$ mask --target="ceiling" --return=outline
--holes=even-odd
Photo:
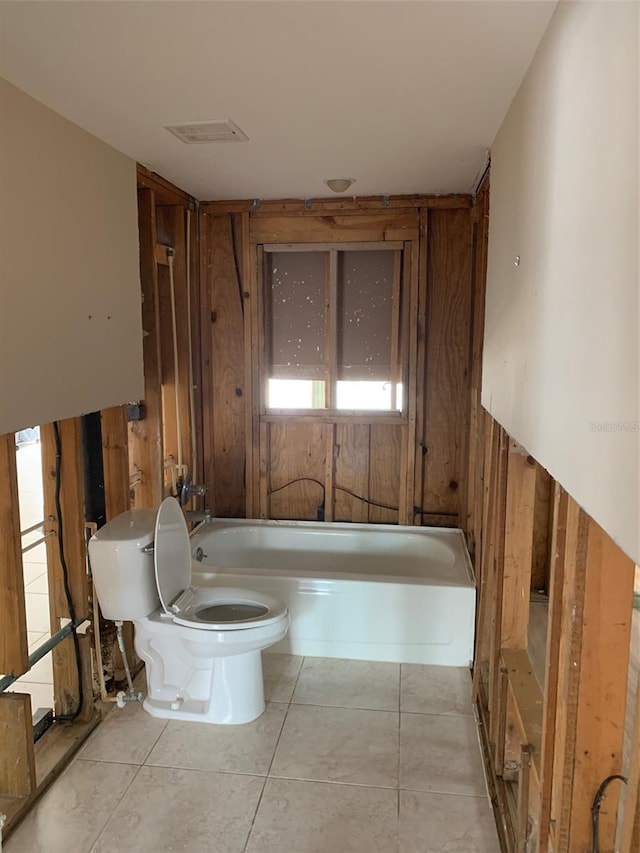
[[[357,179],[348,195],[465,192],[471,191],[496,133],[528,67],[557,3],[543,0],[516,0],[441,2],[390,0],[260,2],[242,1],[85,0],[81,2],[19,2],[0,2],[0,75],[62,115],[201,199],[311,197],[331,195],[322,180],[345,176]],[[249,137],[249,142],[188,146],[164,129],[161,124],[231,118]]]

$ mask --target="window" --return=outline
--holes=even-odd
[[[400,412],[403,407],[404,346],[401,340],[402,264],[402,243],[377,243],[342,246],[264,246],[264,296],[265,308],[264,361],[266,377],[266,408],[271,410],[304,409],[319,410]]]

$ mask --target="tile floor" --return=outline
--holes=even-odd
[[[229,727],[155,720],[136,705],[111,711],[77,756],[4,845],[6,853],[98,853],[127,848],[142,853],[428,853],[500,853],[493,816],[487,795],[470,698],[470,678],[464,669],[310,658],[265,654],[264,661],[267,710],[259,720],[245,726]]]

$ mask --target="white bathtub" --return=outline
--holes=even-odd
[[[288,636],[271,650],[299,655],[334,657],[379,661],[464,666],[472,659],[475,606],[475,586],[462,532],[454,529],[359,524],[240,520],[217,520],[201,526],[192,536],[193,584],[199,586],[221,584],[264,591],[286,602],[292,616]]]

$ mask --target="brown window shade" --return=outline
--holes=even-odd
[[[394,251],[346,251],[339,254],[338,282],[337,340],[338,350],[338,379],[343,380],[392,380],[392,331],[394,264]]]
[[[323,252],[274,252],[265,255],[266,294],[269,305],[269,330],[268,343],[269,375],[274,378],[295,379],[320,379],[325,377],[326,298],[327,254]]]

